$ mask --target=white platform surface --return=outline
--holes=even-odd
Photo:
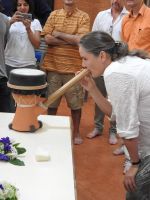
[[[19,158],[25,162],[25,166],[15,166],[11,164],[0,161],[0,181],[3,180],[7,181],[13,184],[19,188],[20,194],[20,200],[75,200],[76,196],[74,180],[74,174],[72,158],[71,131],[70,121],[70,117],[40,115],[39,118],[43,123],[43,127],[34,133],[24,133],[13,131],[8,128],[8,124],[11,123],[14,114],[6,113],[0,113],[0,138],[8,136],[13,139],[14,139],[16,143],[20,143],[20,147],[25,147],[27,151],[24,156],[22,156]],[[35,154],[38,147],[44,148],[50,152],[51,161],[43,162],[37,162],[35,159]]]

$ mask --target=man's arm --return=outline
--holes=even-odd
[[[58,39],[60,39],[64,41],[69,44],[74,45],[78,45],[79,42],[81,37],[85,34],[89,32],[90,30],[90,19],[89,17],[85,12],[82,17],[81,16],[81,20],[80,18],[78,24],[78,29],[76,34],[70,34],[58,31],[53,30],[52,35],[53,36]]]
[[[78,45],[78,44],[80,40],[81,36],[68,34],[62,32],[54,31],[52,32],[52,36],[56,37],[54,38],[60,41],[61,40],[62,40],[67,43],[73,45]]]
[[[46,44],[54,46],[59,45],[68,44],[68,43],[61,39],[55,37],[50,34],[46,34],[48,35],[45,35],[45,38],[44,36]]]
[[[55,23],[56,11],[53,11],[49,17],[44,27],[43,26],[43,30],[41,34],[43,38],[44,37],[46,44],[49,45],[55,46],[58,45],[66,44],[68,43],[63,40],[58,38],[57,38],[52,35],[53,30],[54,32]]]

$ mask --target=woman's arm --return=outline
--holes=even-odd
[[[40,44],[40,31],[37,31],[33,32],[31,28],[31,21],[27,19],[25,19],[24,18],[23,23],[25,26],[28,36],[29,39],[34,48],[39,48]]]
[[[80,82],[83,87],[88,91],[94,100],[95,102],[99,107],[107,116],[111,117],[112,111],[112,106],[110,102],[102,95],[100,91],[97,87],[91,75],[89,75],[85,77],[80,81],[82,82]]]
[[[126,172],[124,180],[124,185],[126,190],[130,192],[130,191],[134,191],[136,188],[135,176],[136,176],[138,169],[140,161],[139,155],[138,152],[138,138],[134,138],[130,139],[124,139],[124,143],[127,148],[128,151],[130,156],[131,161],[133,164],[127,172]]]
[[[10,21],[9,19],[10,25],[11,25],[16,22],[22,21],[22,19],[21,14],[20,16],[17,10],[11,18],[9,16]]]
[[[29,39],[31,43],[34,47],[35,48],[37,48],[35,49],[39,48],[40,44],[40,31],[38,31],[32,32],[31,28],[29,27],[30,28],[26,28],[28,36]]]

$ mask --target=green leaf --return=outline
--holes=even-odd
[[[22,154],[26,152],[26,149],[21,147],[16,147],[16,149],[18,154]]]
[[[13,144],[14,147],[16,147],[20,145],[20,143],[17,143]]]
[[[5,200],[17,200],[19,198],[15,197],[10,198],[12,199],[8,198]]]
[[[11,160],[8,162],[14,165],[23,166],[25,166],[24,162],[16,158],[16,159]]]

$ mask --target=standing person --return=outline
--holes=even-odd
[[[13,69],[23,67],[35,68],[36,66],[35,52],[35,48],[38,48],[40,44],[40,33],[42,30],[42,28],[39,21],[38,20],[34,18],[34,16],[32,8],[32,3],[28,0],[16,0],[15,2],[15,6],[14,6],[16,10],[15,14],[10,18],[10,22],[11,26],[10,25],[9,35],[5,50],[5,57],[6,67],[9,77],[9,72]],[[24,14],[32,14],[32,19],[29,19],[22,17],[21,13]]]
[[[146,51],[150,54],[150,25],[149,21],[150,17],[150,8],[148,7],[144,4],[144,0],[124,0],[125,3],[130,12],[124,19],[122,25],[122,40],[125,42],[127,42],[130,50],[136,49],[140,49]]]
[[[10,18],[10,26],[8,38],[5,50],[5,59],[7,74],[9,78],[10,71],[17,68],[25,67],[32,68],[36,68],[35,48],[38,48],[40,45],[40,33],[42,30],[42,28],[39,21],[38,20],[34,18],[32,3],[28,0],[14,0],[14,7],[16,11],[14,15]],[[12,111],[15,112],[15,103],[12,97],[11,99],[11,103]],[[22,16],[22,14],[30,14],[28,13],[32,14],[32,18],[30,19],[27,18]]]
[[[11,105],[10,95],[10,91],[8,87],[7,86],[7,75],[5,66],[4,51],[5,46],[7,41],[7,39],[9,28],[9,21],[6,15],[5,15],[1,13],[2,7],[1,0],[0,2],[0,35],[0,112],[11,112],[11,108],[10,103]]]
[[[45,35],[45,40],[48,45],[48,50],[46,54],[44,59],[43,68],[47,73],[47,78],[49,85],[48,89],[48,93],[51,94],[54,92],[71,79],[75,76],[75,73],[81,69],[81,59],[78,50],[78,44],[81,37],[89,31],[90,27],[90,20],[88,14],[78,9],[76,4],[76,0],[63,0],[63,8],[58,10],[53,11],[47,21],[43,29],[42,35]],[[80,135],[79,128],[81,116],[81,110],[83,103],[83,91],[79,83],[70,89],[65,93],[65,97],[67,101],[68,106],[71,110],[71,114],[73,122],[74,134],[74,144],[81,144],[83,140]],[[61,98],[49,106],[48,110],[48,114],[56,114],[59,105],[61,100]]]
[[[51,12],[51,8],[47,1],[48,0],[30,0],[30,3],[32,3],[34,8],[33,11],[34,9],[34,14],[37,19],[39,19],[40,22],[43,27],[48,17]],[[13,16],[15,8],[14,5],[15,0],[1,0],[2,2],[3,9],[2,12],[6,15],[10,17],[11,16]]]
[[[122,137],[127,148],[131,159],[132,164],[129,170],[126,172],[124,180],[124,185],[127,192],[126,200],[150,200],[150,126],[150,63],[150,59],[145,59],[149,57],[141,52],[129,52],[126,44],[119,42],[115,42],[109,34],[96,31],[98,32],[92,32],[82,37],[80,41],[79,49],[82,60],[82,66],[88,68],[92,75],[85,77],[81,82],[82,86],[87,90],[104,113],[110,117],[114,113],[116,117],[117,130],[121,138]],[[99,77],[103,73],[106,87],[111,103],[104,97],[96,86],[92,78]]]
[[[121,39],[121,25],[123,17],[128,13],[123,4],[123,0],[110,0],[111,4],[111,8],[110,9],[99,12],[95,19],[92,29],[92,31],[102,31],[106,32],[112,36],[116,41],[120,41]],[[94,115],[95,126],[94,130],[87,135],[88,138],[93,138],[97,136],[102,134],[104,121],[104,114],[95,103],[95,117]],[[116,132],[116,126],[115,121],[110,120],[109,139],[109,143],[111,144],[115,144],[117,143]],[[103,76],[99,76],[101,77],[97,77],[95,80],[97,86],[105,97],[107,96],[106,90],[103,78]]]

